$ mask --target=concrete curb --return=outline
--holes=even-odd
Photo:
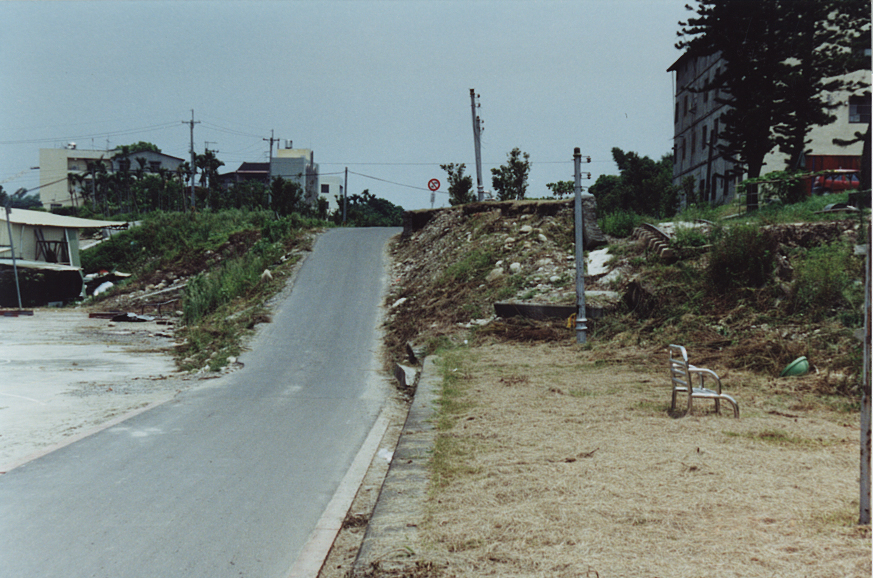
[[[348,471],[341,482],[334,495],[291,569],[287,573],[288,578],[308,578],[318,575],[342,526],[347,513],[376,454],[380,443],[388,428],[389,423],[384,410],[376,421]]]
[[[432,422],[435,412],[435,402],[438,397],[441,381],[433,359],[429,357],[424,360],[415,393],[388,472],[383,482],[378,500],[369,521],[366,533],[351,573],[352,577],[362,575],[376,564],[383,569],[390,568],[393,563],[404,567],[414,555],[418,537],[418,525],[423,520],[429,487],[428,465],[436,436],[436,430]]]

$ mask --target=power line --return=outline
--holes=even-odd
[[[116,136],[123,136],[129,134],[134,134],[140,132],[150,132],[165,129],[175,125],[175,123],[166,123],[158,125],[154,125],[147,127],[127,129],[122,130],[82,135],[63,136],[34,139],[28,139],[13,141],[0,141],[0,145],[31,144],[36,144],[46,142],[50,142],[102,138]]]
[[[409,188],[419,190],[425,191],[429,193],[432,192],[430,189],[425,188],[392,181],[359,173],[353,171],[349,171],[349,173],[375,180]],[[440,191],[436,191],[444,194],[448,194],[448,192]]]

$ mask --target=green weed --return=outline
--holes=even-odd
[[[797,312],[801,311],[815,319],[823,317],[826,312],[834,309],[849,308],[849,314],[843,316],[844,322],[855,323],[861,321],[861,316],[857,313],[862,305],[863,295],[861,287],[854,282],[863,276],[861,260],[853,257],[851,249],[847,244],[822,245],[811,249],[796,264],[791,289],[790,305],[793,311]]]
[[[481,248],[477,248],[466,254],[461,260],[454,263],[446,268],[442,276],[442,283],[448,284],[457,283],[466,283],[482,281],[487,274],[493,267],[494,260],[491,252]]]
[[[603,233],[617,237],[626,237],[630,235],[636,227],[645,222],[652,219],[629,211],[620,210],[606,215],[598,219],[598,224]]]
[[[724,292],[736,287],[763,287],[771,278],[777,250],[777,242],[772,233],[750,225],[737,225],[727,228],[720,227],[713,230],[712,237],[713,244],[706,272],[708,281],[714,290]]]

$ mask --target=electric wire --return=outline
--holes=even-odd
[[[35,144],[49,142],[76,140],[107,137],[121,136],[143,132],[152,132],[176,126],[177,123],[163,123],[165,124],[154,125],[147,127],[136,128],[90,134],[54,137],[46,138],[0,141],[0,145]]]
[[[435,192],[445,194],[449,193],[445,191],[432,191],[426,188],[391,181],[377,177],[360,173],[349,171],[349,173],[359,176],[395,185],[409,188],[417,190],[421,190],[427,192]]]

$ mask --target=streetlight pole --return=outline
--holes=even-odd
[[[575,198],[575,244],[576,278],[577,307],[576,322],[576,342],[582,344],[586,342],[587,325],[584,284],[584,213],[582,208],[581,187],[581,157],[580,148],[576,147],[573,154],[575,182],[574,188]]]

